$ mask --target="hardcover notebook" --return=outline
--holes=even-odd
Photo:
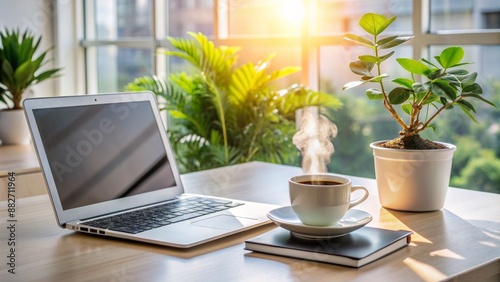
[[[411,239],[412,231],[397,231],[368,227],[364,227],[357,230],[344,236],[327,239],[307,240],[295,238],[289,231],[279,227],[252,239],[245,241],[245,249],[258,252],[309,260],[343,265],[353,267],[360,267],[376,260],[408,245]]]
[[[59,226],[70,230],[177,247],[190,247],[270,222],[266,214],[277,206],[226,199],[184,195],[184,190],[169,141],[159,114],[154,94],[147,92],[25,99],[24,107],[33,140]]]

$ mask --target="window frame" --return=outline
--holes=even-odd
[[[288,46],[293,45],[301,47],[301,66],[302,70],[301,83],[313,89],[319,89],[319,49],[323,46],[329,46],[342,45],[345,41],[342,35],[313,35],[317,23],[313,21],[307,21],[307,18],[316,18],[315,13],[319,4],[319,0],[304,0],[304,9],[307,16],[303,17],[301,35],[297,36],[282,37],[258,36],[240,38],[227,36],[229,24],[227,18],[222,16],[230,0],[214,0],[214,37],[210,39],[217,45],[256,46]],[[94,17],[93,0],[82,0],[79,4],[84,17],[84,33],[79,45],[85,54],[84,63],[86,76],[85,87],[87,93],[97,93],[97,74],[96,51],[93,47],[108,46],[139,48],[152,48],[152,72],[158,75],[163,75],[167,74],[168,57],[156,55],[170,46],[167,39],[162,37],[168,29],[168,23],[164,22],[168,0],[152,0],[152,37],[139,39],[96,40],[92,33],[95,26],[92,26]],[[500,37],[491,35],[498,35],[499,29],[466,31],[440,31],[431,34],[430,27],[430,0],[413,0],[412,34],[415,38],[407,43],[413,47],[413,58],[427,57],[430,46],[455,44],[462,45],[500,45]]]

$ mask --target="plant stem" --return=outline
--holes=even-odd
[[[22,109],[21,103],[22,99],[22,96],[23,92],[21,91],[17,91],[19,92],[12,93],[13,109]]]
[[[406,132],[408,130],[408,126],[405,123],[399,116],[392,105],[390,103],[388,99],[388,96],[386,92],[382,80],[378,83],[380,84],[384,99],[384,107],[390,112],[393,117],[403,129]],[[377,75],[379,76],[381,75],[381,71],[380,62],[376,62],[377,68]],[[375,48],[375,55],[378,59],[379,55],[378,52],[378,48],[379,47]],[[378,42],[376,40],[376,35],[374,38],[374,42]]]
[[[212,80],[207,77],[207,83],[212,90],[215,95],[215,97],[218,113],[220,119],[222,130],[224,146],[225,164],[229,164],[228,144],[227,137],[227,130],[226,126],[225,115],[222,99],[221,94],[217,88]]]
[[[257,136],[257,133],[260,133],[262,128],[262,122],[259,122],[258,126],[257,126],[255,131],[252,137],[251,142],[248,149],[248,153],[247,155],[246,162],[249,162],[253,156],[258,150],[258,148],[254,149],[252,149],[255,143],[255,140]]]
[[[424,97],[422,98],[420,102],[416,103],[413,104],[413,111],[411,115],[409,131],[412,132],[419,132],[418,127],[420,123],[420,119],[419,116],[423,106],[424,101],[430,96],[431,92],[432,91],[428,91]]]
[[[263,115],[258,121],[248,149],[247,159],[246,160],[247,162],[250,161],[253,156],[258,150],[259,148],[252,149],[255,143],[255,141],[258,135],[260,135],[261,132],[265,121],[265,116]],[[261,112],[267,113],[267,107],[266,109]]]
[[[445,105],[444,105],[429,118],[421,127],[416,130],[416,133],[418,133],[424,130],[429,125],[431,121],[435,118],[444,110],[453,104],[461,99],[461,97],[460,97],[455,100],[451,102],[449,102]]]

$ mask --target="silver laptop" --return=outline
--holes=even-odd
[[[171,147],[158,111],[155,96],[148,92],[25,99],[24,104],[25,112],[59,226],[67,229],[100,235],[116,237],[176,247],[187,248],[270,222],[266,214],[277,206],[197,195],[185,195]]]

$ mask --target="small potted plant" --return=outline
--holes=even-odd
[[[395,21],[396,17],[388,18],[379,14],[367,13],[359,21],[360,27],[370,35],[370,39],[352,34],[345,35],[345,39],[366,47],[371,50],[371,54],[360,55],[357,61],[349,63],[351,71],[360,76],[360,80],[350,82],[344,85],[343,90],[369,83],[378,85],[365,91],[369,100],[379,100],[401,127],[398,137],[389,141],[375,142],[370,145],[374,152],[376,176],[381,205],[392,209],[410,211],[428,211],[437,210],[443,207],[450,178],[452,157],[456,147],[450,144],[423,139],[418,133],[433,127],[433,122],[443,111],[459,109],[474,121],[475,108],[470,101],[474,100],[496,106],[481,95],[483,92],[481,86],[476,82],[477,72],[470,73],[460,67],[469,63],[462,62],[464,51],[462,47],[448,47],[435,57],[435,63],[425,59],[396,58],[397,63],[410,74],[406,77],[389,79],[389,75],[382,71],[383,63],[395,54],[391,49],[413,38],[413,36],[404,37],[395,35],[389,36],[382,36],[383,31]],[[395,107],[402,107],[398,111]]]
[[[38,54],[41,37],[36,37],[26,30],[22,33],[18,30],[9,30],[0,31],[0,101],[8,108],[0,110],[0,139],[3,144],[16,144],[29,142],[29,133],[22,108],[22,102],[23,96],[29,87],[48,79],[59,75],[60,68],[56,68],[40,70],[47,63],[46,56],[48,50]]]

